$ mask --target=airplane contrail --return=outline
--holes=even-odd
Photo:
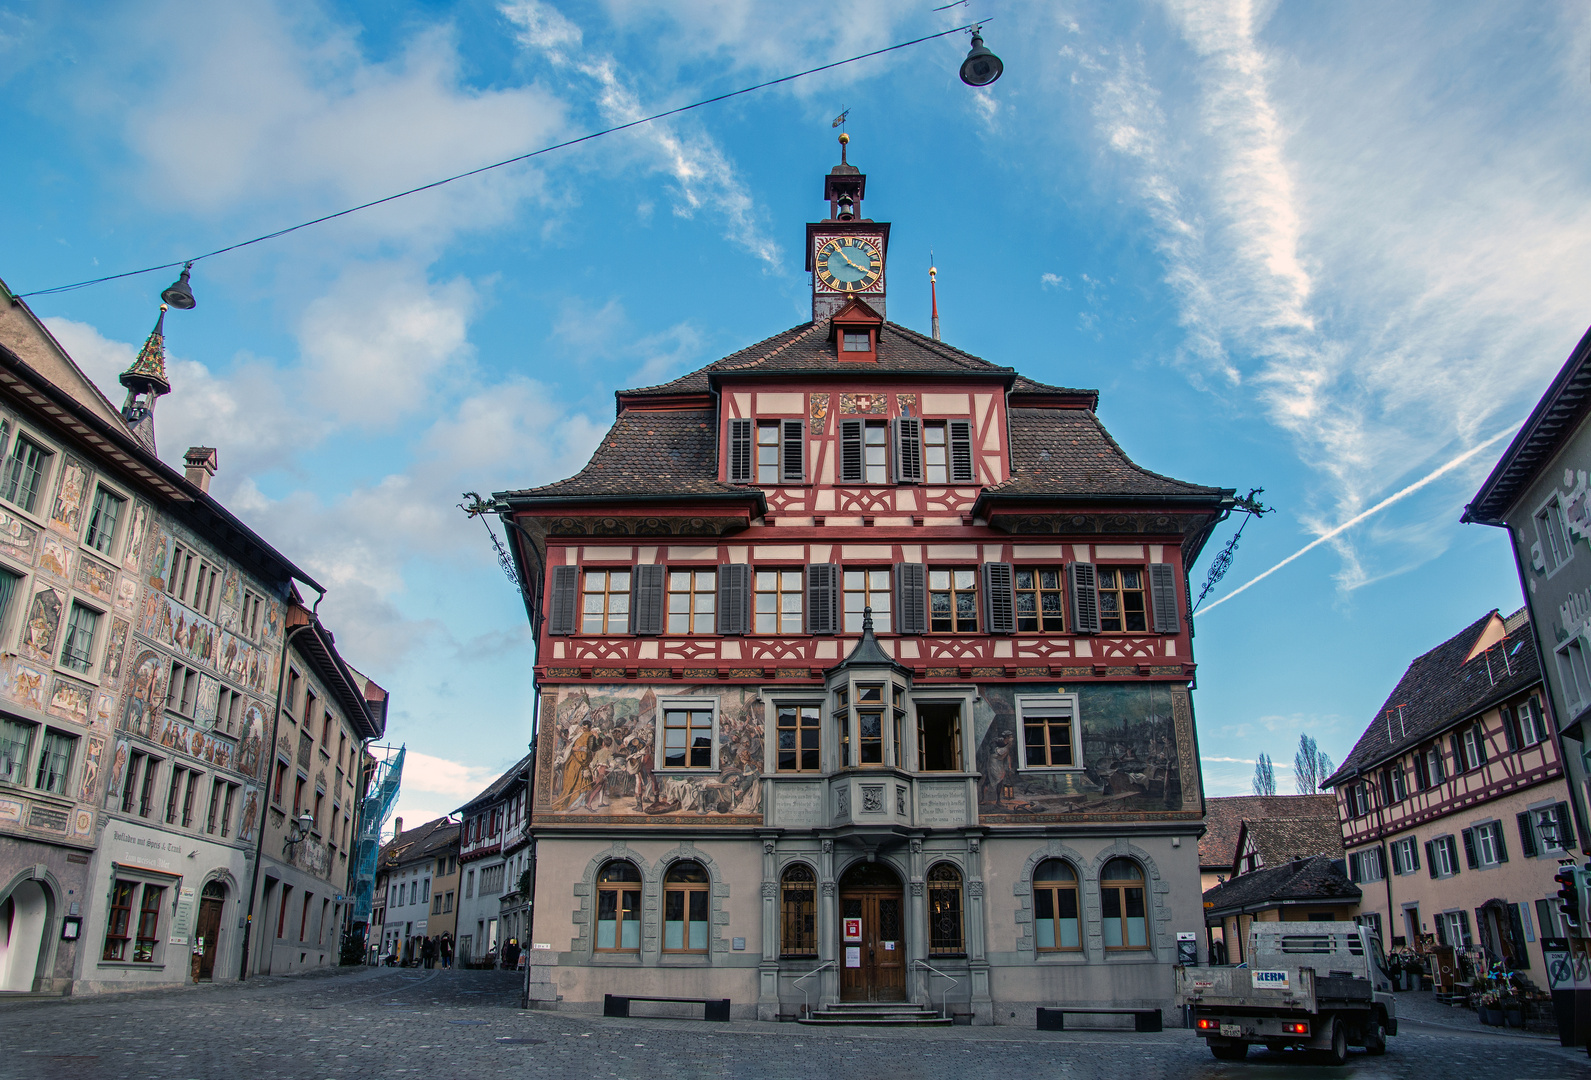
[[[1443,475],[1461,465],[1480,452],[1518,430],[1522,422],[1504,430],[1444,464],[1432,472],[1322,535],[1260,574],[1203,608],[1206,613],[1233,598],[1323,543],[1327,542],[1366,519],[1431,483]]]

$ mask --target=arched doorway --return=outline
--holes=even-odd
[[[219,953],[219,935],[227,889],[221,881],[211,881],[202,888],[194,948],[192,976],[195,981],[212,981],[216,959]]]
[[[884,863],[860,861],[845,872],[839,883],[841,982],[842,1001],[905,1001],[905,959],[903,886],[900,877]]]
[[[34,991],[41,953],[44,949],[49,903],[45,888],[37,880],[28,880],[19,884],[0,904],[0,991]]]

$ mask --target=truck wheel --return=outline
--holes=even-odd
[[[1386,1027],[1378,1015],[1370,1023],[1366,1031],[1364,1044],[1367,1054],[1374,1056],[1385,1055],[1387,1048],[1387,1036]]]
[[[1347,1061],[1347,1031],[1341,1020],[1333,1020],[1330,1049],[1326,1053],[1326,1064],[1339,1067],[1344,1066]]]
[[[1210,1049],[1214,1057],[1219,1060],[1228,1061],[1242,1060],[1247,1056],[1249,1045],[1245,1042],[1237,1042],[1220,1044],[1211,1042]]]

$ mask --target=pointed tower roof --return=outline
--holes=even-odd
[[[853,668],[871,668],[886,667],[891,668],[910,678],[911,671],[885,652],[875,637],[871,606],[864,607],[862,634],[856,646],[846,658],[828,670],[827,675]]]
[[[166,372],[164,352],[163,323],[167,305],[163,303],[160,307],[160,314],[154,327],[131,366],[119,376],[119,382],[130,391],[152,393],[163,395],[169,393],[171,388]]]

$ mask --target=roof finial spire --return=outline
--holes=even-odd
[[[932,339],[936,341],[941,340],[940,332],[939,315],[937,309],[937,303],[936,280],[937,270],[934,264],[934,255],[931,248],[930,259],[931,264],[929,270],[931,294],[931,323]]]
[[[841,165],[848,164],[847,159],[847,148],[849,140],[848,134],[842,131],[838,138],[841,150]]]
[[[135,437],[151,451],[155,450],[152,413],[158,397],[170,392],[171,387],[166,374],[163,334],[163,319],[168,306],[162,302],[156,324],[130,367],[120,375],[119,380],[128,391],[122,410],[122,415]]]

